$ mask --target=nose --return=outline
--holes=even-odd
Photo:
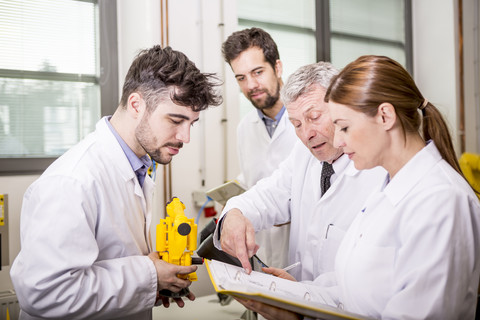
[[[183,143],[189,143],[190,139],[190,128],[191,128],[189,124],[186,124],[179,127],[178,126],[177,132],[175,136],[175,138]]]
[[[310,140],[316,136],[316,132],[313,126],[307,122],[307,123],[304,124],[302,134],[302,139],[306,144]]]
[[[335,131],[334,135],[333,144],[335,148],[341,148],[345,147],[345,142],[343,138],[339,132],[337,131]]]
[[[256,89],[258,86],[258,82],[256,78],[251,76],[249,76],[246,78],[247,82],[247,89],[250,90]]]

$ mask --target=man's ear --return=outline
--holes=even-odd
[[[127,112],[133,116],[135,118],[136,118],[143,113],[144,103],[144,101],[142,97],[137,93],[135,92],[129,95],[127,102]]]
[[[283,71],[283,65],[281,61],[282,60],[277,59],[275,63],[275,71],[277,78],[281,78]]]
[[[377,119],[378,123],[382,125],[386,131],[387,131],[393,128],[396,122],[397,115],[396,114],[395,109],[393,105],[389,103],[383,103],[379,105],[377,113]]]

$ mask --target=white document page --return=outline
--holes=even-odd
[[[214,260],[209,261],[210,270],[218,286],[223,290],[241,291],[253,293],[262,293],[266,295],[272,295],[279,298],[290,300],[294,299],[300,302],[305,303],[311,302],[328,305],[334,307],[338,307],[332,297],[328,294],[328,290],[324,290],[320,287],[284,279],[263,273],[254,271],[249,275],[245,272],[243,268],[235,266]]]

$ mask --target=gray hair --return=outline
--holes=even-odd
[[[315,88],[313,87],[319,85],[327,89],[333,77],[338,74],[338,71],[330,62],[319,62],[303,66],[298,69],[292,74],[289,77],[286,83],[281,90],[280,94],[282,102],[286,105],[288,105],[292,102],[296,101],[300,96],[309,92]]]

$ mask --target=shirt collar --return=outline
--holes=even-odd
[[[277,114],[274,119],[271,118],[265,115],[261,110],[257,109],[256,109],[258,114],[261,120],[266,119],[277,122],[280,120],[285,112],[286,109],[285,106],[282,106],[282,108]]]

